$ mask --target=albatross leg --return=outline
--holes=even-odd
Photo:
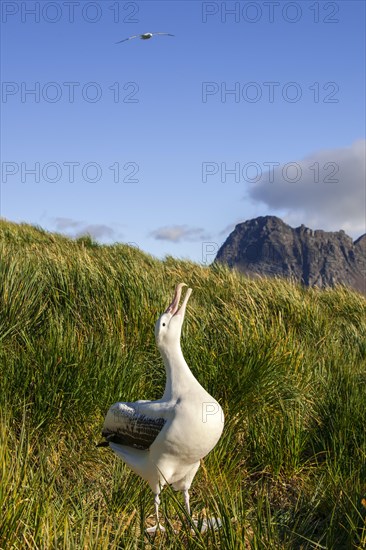
[[[159,494],[155,494],[154,500],[154,504],[156,521],[156,525],[148,528],[146,530],[147,533],[151,535],[152,534],[156,534],[157,531],[165,532],[165,528],[159,523],[159,507],[160,501]]]
[[[186,489],[181,492],[183,492],[185,507],[188,515],[191,521],[197,527],[198,522],[195,520],[191,518],[190,499],[190,497],[188,489]],[[187,517],[187,522],[189,528],[190,522],[188,518]],[[191,533],[194,534],[196,533],[194,531],[191,527]]]
[[[186,506],[187,513],[190,517],[191,514],[190,509],[190,498],[188,489],[184,490],[183,491],[184,498],[185,508]]]
[[[222,521],[218,518],[208,518],[203,520],[200,532],[204,533],[210,528],[214,530],[219,530],[222,526]],[[190,502],[189,491],[187,490],[183,490],[184,500],[186,509],[189,516],[191,516],[190,507]],[[198,521],[191,518],[191,520],[196,527],[198,527]],[[193,529],[192,531],[193,535],[194,533]]]

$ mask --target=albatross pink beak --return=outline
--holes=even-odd
[[[176,287],[174,297],[172,302],[164,313],[170,313],[173,315],[180,314],[184,315],[187,303],[193,289],[189,288],[188,289],[184,299],[180,309],[178,309],[182,291],[182,286],[188,286],[184,283],[179,283]]]

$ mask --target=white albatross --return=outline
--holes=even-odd
[[[153,401],[119,402],[111,406],[105,419],[102,434],[106,440],[99,446],[109,446],[133,471],[147,481],[154,494],[156,525],[146,530],[150,534],[164,529],[159,522],[159,496],[164,485],[169,484],[175,489],[183,492],[185,505],[188,515],[190,515],[189,490],[194,477],[200,465],[200,460],[214,448],[220,437],[224,426],[224,419],[222,409],[215,399],[202,387],[193,375],[184,358],[180,344],[180,336],[187,303],[193,289],[188,288],[180,310],[179,303],[184,282],[177,285],[172,303],[160,317],[155,326],[155,338],[165,366],[166,374],[165,390],[161,399]],[[219,520],[213,520],[212,527],[219,527]]]
[[[134,35],[127,38],[121,40],[115,43],[118,44],[127,41],[137,38],[139,38],[143,40],[147,40],[152,38],[153,36],[158,35],[174,36],[174,35],[169,33],[163,32],[156,32],[150,33],[152,32],[149,32],[138,35]]]

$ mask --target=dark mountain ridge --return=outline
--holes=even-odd
[[[302,225],[295,228],[290,227],[279,218],[274,216],[265,216],[256,218],[237,225],[218,251],[215,261],[225,263],[231,267],[253,276],[259,275],[268,276],[290,277],[299,281],[308,286],[316,286],[322,288],[342,284],[366,294],[366,233],[354,241],[342,230],[334,232],[329,232],[321,230],[313,230]]]

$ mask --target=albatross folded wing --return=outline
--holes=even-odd
[[[138,412],[138,404],[132,403],[117,403],[110,408],[101,434],[106,438],[108,444],[111,442],[122,445],[126,445],[137,449],[146,450],[149,448],[159,434],[166,422],[165,418],[151,418]]]

